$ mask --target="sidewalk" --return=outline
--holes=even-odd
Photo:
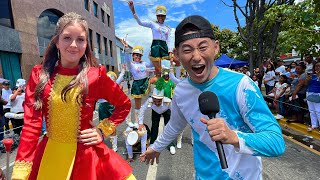
[[[284,128],[290,129],[296,132],[303,134],[307,136],[311,136],[316,139],[320,141],[320,132],[316,130],[314,130],[310,132],[307,131],[308,126],[304,124],[298,123],[287,123],[286,120],[288,119],[282,118],[284,119],[277,120],[280,125]]]

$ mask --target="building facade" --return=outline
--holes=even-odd
[[[125,60],[125,55],[124,48],[125,50],[123,43],[122,45],[121,40],[120,38],[116,36],[116,61],[118,64],[118,69],[121,69],[121,64],[125,64],[126,63]],[[132,75],[130,71],[129,72],[129,67],[127,67],[127,70],[124,77],[125,80],[132,79]],[[132,46],[128,45],[131,52],[132,49]]]
[[[4,79],[8,79],[14,82],[19,78],[28,79],[30,73],[34,65],[39,64],[54,32],[57,21],[62,15],[68,12],[75,12],[81,15],[88,21],[89,29],[89,39],[92,50],[99,63],[105,65],[108,70],[112,70],[118,72],[116,53],[116,41],[112,0],[0,0],[0,46],[0,73]]]

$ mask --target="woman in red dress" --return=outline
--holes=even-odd
[[[131,107],[130,101],[117,84],[106,75],[106,69],[98,64],[91,52],[88,41],[88,26],[86,21],[79,15],[75,13],[68,13],[61,17],[57,23],[56,32],[47,49],[42,63],[34,67],[27,84],[24,108],[24,124],[13,172],[12,179],[53,179],[98,180],[102,179],[115,180],[134,179],[130,165],[102,142],[103,138],[113,133],[117,125],[124,121]],[[97,127],[93,127],[92,120],[96,100],[103,98],[115,106],[114,112],[108,119],[104,119]],[[41,132],[42,118],[44,114],[48,133],[38,142]]]

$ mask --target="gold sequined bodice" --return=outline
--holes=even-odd
[[[48,102],[49,107],[48,114],[48,137],[53,140],[60,142],[71,143],[77,143],[77,137],[78,131],[80,124],[80,113],[81,107],[77,104],[76,98],[79,92],[79,88],[74,88],[70,90],[67,94],[65,103],[61,98],[61,93],[64,87],[69,84],[74,76],[66,76],[57,74],[54,81],[49,97]]]

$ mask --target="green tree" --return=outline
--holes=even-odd
[[[319,55],[320,31],[320,18],[319,9],[317,3],[320,1],[316,0],[306,0],[295,5],[288,5],[286,4],[278,6],[275,6],[269,9],[266,15],[266,19],[271,22],[282,22],[282,24],[279,35],[278,39],[278,45],[276,49],[276,54],[283,54],[291,51],[293,48],[297,51],[302,55],[306,53],[311,53],[317,56]]]

